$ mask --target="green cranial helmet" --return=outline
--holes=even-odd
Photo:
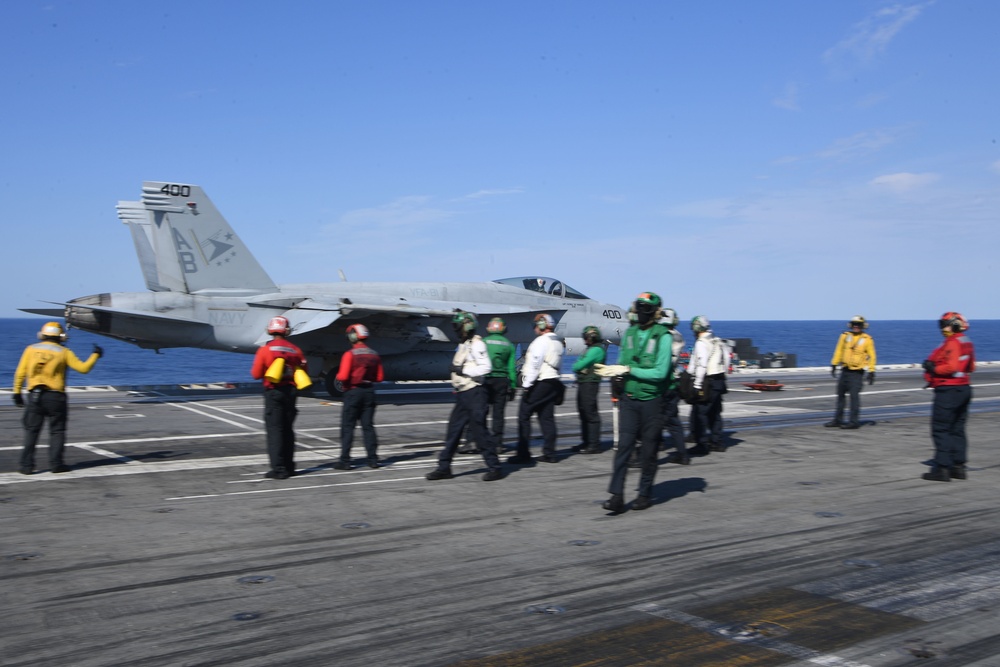
[[[453,330],[460,335],[473,333],[478,328],[478,322],[476,316],[470,312],[458,310],[453,316],[452,321]]]
[[[638,295],[632,305],[632,309],[636,314],[636,320],[641,326],[653,319],[658,319],[657,315],[662,305],[662,299],[656,294],[652,292],[643,292]]]
[[[583,328],[581,337],[587,345],[594,345],[603,339],[599,328],[593,325],[589,325]]]
[[[635,302],[636,305],[648,305],[657,308],[662,307],[662,299],[656,294],[652,292],[643,292],[636,297]]]
[[[709,330],[711,326],[710,322],[706,316],[698,315],[691,320],[691,328],[693,332],[698,333],[704,332]]]

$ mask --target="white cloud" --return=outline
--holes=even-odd
[[[484,189],[463,196],[458,199],[477,199],[481,198],[514,194],[520,194],[524,192],[524,188],[520,187],[514,187],[516,188],[498,189]]]
[[[848,137],[837,140],[828,148],[817,153],[819,157],[829,159],[848,160],[876,152],[894,142],[896,138],[896,132],[889,130],[874,130],[861,132]]]
[[[793,82],[786,84],[785,88],[780,96],[772,100],[772,104],[776,107],[792,111],[799,111],[800,107],[798,101],[798,86]]]
[[[389,203],[380,206],[349,211],[342,216],[339,224],[335,225],[339,230],[344,227],[361,228],[372,230],[418,226],[430,223],[435,223],[452,217],[454,212],[439,208],[430,205],[430,196],[408,196],[399,198]]]
[[[918,4],[899,3],[882,8],[854,25],[850,34],[840,42],[826,51],[823,55],[824,62],[835,66],[851,60],[866,65],[888,49],[891,42],[899,33],[905,25],[917,19],[924,10],[933,3],[927,2]]]
[[[901,172],[899,173],[882,175],[871,180],[869,184],[878,188],[886,189],[896,194],[900,194],[912,191],[926,186],[939,180],[939,174],[929,173],[916,174],[907,172]]]

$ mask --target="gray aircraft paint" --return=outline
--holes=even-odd
[[[199,185],[145,181],[140,201],[119,201],[118,216],[130,230],[148,292],[100,293],[60,303],[66,310],[23,309],[27,312],[66,317],[67,325],[153,349],[187,347],[251,353],[268,338],[264,332],[268,319],[279,314],[290,319],[292,339],[307,353],[311,375],[335,373],[341,355],[349,346],[344,332],[351,323],[362,322],[371,330],[370,345],[382,355],[388,380],[445,379],[456,340],[449,323],[455,308],[477,313],[482,330],[490,317],[503,316],[508,326],[507,336],[515,343],[528,344],[534,337],[532,321],[537,312],[548,312],[557,321],[555,333],[564,340],[568,354],[580,354],[585,347],[580,335],[585,325],[597,325],[608,342],[617,345],[628,322],[620,306],[590,299],[553,277],[528,276],[491,282],[358,282],[275,284]]]

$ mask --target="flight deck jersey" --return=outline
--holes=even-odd
[[[492,369],[487,377],[507,377],[512,384],[516,383],[516,369],[515,346],[511,341],[501,334],[495,334],[486,335],[483,340],[487,347],[487,351],[490,358]]]
[[[342,356],[336,379],[341,382],[345,391],[358,387],[369,386],[374,383],[384,381],[384,372],[380,357],[377,353],[362,342],[358,342]]]
[[[603,378],[597,374],[594,369],[594,364],[604,364],[606,357],[606,350],[602,345],[597,344],[588,346],[585,352],[575,362],[572,367],[578,383],[587,383],[600,382]]]
[[[957,334],[948,337],[934,350],[927,359],[935,364],[934,374],[924,372],[924,379],[932,387],[970,385],[970,375],[975,369],[975,357],[973,344],[969,338],[963,334]]]
[[[65,379],[67,367],[84,374],[89,373],[99,358],[96,352],[91,354],[86,361],[80,361],[71,350],[56,342],[44,341],[27,346],[23,353],[15,373],[13,388],[14,393],[20,393],[23,384],[29,392],[37,387],[44,387],[53,391],[65,392]]]
[[[648,400],[664,395],[669,385],[671,370],[671,348],[666,344],[661,345],[661,339],[670,335],[666,326],[655,324],[648,329],[644,330],[634,325],[627,330],[623,339],[618,363],[629,366],[630,371],[626,378],[624,390],[627,395],[637,400]]]
[[[863,370],[867,366],[869,372],[875,372],[876,357],[873,339],[868,333],[857,334],[847,331],[842,333],[839,339],[831,362],[832,366],[844,365],[850,370]]]
[[[302,352],[296,345],[284,339],[276,338],[259,347],[256,352],[250,375],[256,379],[263,379],[264,388],[272,389],[278,386],[294,385],[294,371],[301,366],[305,370],[306,361]],[[280,357],[285,361],[282,377],[278,383],[273,383],[263,376],[273,362]]]

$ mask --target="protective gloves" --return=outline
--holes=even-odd
[[[14,404],[19,407],[24,407],[24,400],[22,394],[19,392],[13,394],[12,397]]]
[[[595,364],[594,367],[596,373],[602,377],[613,377],[625,375],[630,372],[629,366],[623,365],[613,365]]]
[[[507,392],[507,400],[510,401],[514,400],[516,395],[516,388],[512,387],[510,387]]]
[[[463,370],[464,364],[452,364],[451,367],[451,373],[458,375],[463,375]]]
[[[867,381],[869,385],[871,385],[875,383],[875,372],[869,372],[868,374]]]
[[[832,377],[836,377],[836,371],[837,367],[835,365],[831,365],[831,375]]]
[[[98,345],[94,344],[93,347],[93,353],[97,354],[98,358],[102,357],[104,352],[102,347]]]
[[[934,375],[936,366],[934,362],[928,359],[922,363],[922,368],[928,373]]]

